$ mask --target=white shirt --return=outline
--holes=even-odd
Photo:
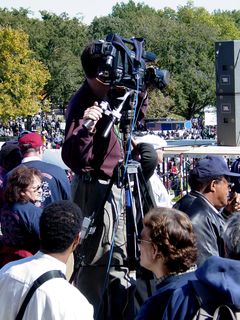
[[[23,164],[27,162],[34,161],[41,161],[42,159],[40,157],[36,156],[30,156],[28,157],[24,157],[22,160],[22,162]]]
[[[93,319],[93,307],[81,293],[79,290],[70,284],[64,278],[53,278],[42,284],[34,293],[28,305],[24,314],[23,320],[68,320],[83,320]],[[49,255],[38,252],[33,256],[12,262],[4,266],[0,271],[0,320],[14,320],[27,292],[31,286],[34,280],[44,273],[50,270],[61,270],[65,275],[66,269],[66,265],[62,262]]]
[[[153,175],[150,177],[149,182],[151,186],[153,195],[156,203],[157,208],[158,207],[166,207],[171,208],[172,206],[170,195],[168,193],[165,187],[156,171],[155,171]]]

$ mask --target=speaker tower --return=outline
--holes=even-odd
[[[216,92],[217,114],[217,133],[218,145],[229,146],[236,146],[240,145],[240,40],[235,40],[233,41],[220,41],[215,43],[215,50],[216,58],[215,62],[216,72]]]

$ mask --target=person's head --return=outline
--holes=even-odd
[[[225,250],[225,255],[226,257],[231,259],[240,260],[240,213],[236,213],[229,219],[225,230],[223,235]]]
[[[95,42],[92,42],[85,47],[81,55],[81,63],[89,85],[96,96],[102,99],[106,99],[107,96],[109,92],[110,86],[109,84],[105,83],[100,74],[101,68],[105,63],[105,59],[101,53],[96,53],[95,50]]]
[[[10,171],[21,163],[22,157],[20,150],[17,143],[15,141],[13,142],[7,142],[4,144],[3,145],[0,151],[0,165],[8,172]]]
[[[103,55],[100,53],[95,53],[95,42],[92,42],[85,47],[81,55],[81,61],[83,69],[87,78],[91,79],[92,78],[96,78],[98,75],[99,68],[100,66],[103,62]]]
[[[31,154],[35,154],[39,156],[42,156],[44,148],[43,144],[43,140],[40,134],[33,132],[31,132],[23,135],[18,139],[19,147],[23,155],[26,156]]]
[[[180,273],[186,271],[196,263],[197,255],[196,240],[192,225],[189,217],[182,212],[172,208],[153,208],[145,216],[143,222],[144,227],[141,233],[141,239],[139,240],[141,253],[140,262],[142,266],[150,270],[158,277],[172,273]]]
[[[80,236],[79,236],[81,229],[83,217],[81,210],[77,205],[72,202],[68,200],[63,200],[58,202],[52,203],[45,207],[42,213],[40,220],[40,247],[42,252],[47,253],[63,253],[72,246],[72,252],[79,243]]]
[[[158,162],[159,164],[163,162],[163,156],[164,152],[163,154],[164,147],[168,146],[167,145],[167,143],[162,137],[161,139],[158,135],[158,139],[155,138],[155,141],[153,143],[154,148],[156,151],[158,159]]]
[[[240,160],[239,158],[233,162],[231,166],[231,172],[238,173],[240,173]],[[240,177],[233,177],[234,187],[236,192],[239,193],[240,193]]]
[[[200,192],[212,203],[214,207],[218,209],[222,208],[227,205],[230,188],[230,178],[236,176],[240,177],[240,174],[230,172],[230,171],[224,157],[220,156],[207,156],[204,158],[199,160],[196,164],[194,168],[190,171],[189,180],[190,185],[192,189]]]
[[[6,187],[4,193],[4,201],[10,204],[17,202],[26,203],[30,201],[34,203],[40,201],[42,192],[41,185],[41,172],[34,168],[29,168],[25,166],[19,166],[12,171],[8,177]]]
[[[157,154],[157,159],[158,163],[162,163],[163,161],[163,148],[167,146],[167,142],[162,138],[157,135],[151,134],[145,134],[147,135],[137,136],[136,135],[135,139],[137,143],[148,143],[152,145]]]

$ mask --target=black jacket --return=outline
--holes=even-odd
[[[141,167],[138,171],[139,187],[140,187],[141,199],[143,207],[143,211],[145,215],[151,208],[155,206],[155,203],[148,180],[153,174],[158,162],[158,159],[156,151],[151,144],[147,143],[139,143],[137,146],[137,152],[139,153],[140,157],[139,161],[141,165]],[[137,211],[140,212],[140,203],[137,201],[136,203]],[[138,197],[135,193],[135,199],[139,198]],[[135,188],[135,192],[137,192],[137,188]],[[140,217],[141,221],[142,217]],[[142,225],[141,223],[141,227],[142,229]]]
[[[191,191],[188,193],[176,202],[173,206],[173,208],[174,208],[181,211],[186,213],[188,209],[192,204],[193,202],[196,198],[198,194],[198,193],[194,191]]]
[[[198,195],[186,212],[189,216],[192,222],[197,239],[198,253],[198,265],[202,264],[209,256],[224,256],[224,248],[222,235],[225,227],[226,221],[219,211],[219,214],[202,195],[198,193]]]

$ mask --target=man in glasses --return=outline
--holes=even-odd
[[[234,173],[230,171],[226,162],[222,156],[207,156],[199,161],[190,173],[190,178],[196,192],[196,198],[186,212],[192,221],[197,238],[198,254],[198,265],[202,264],[208,257],[213,255],[218,256],[224,256],[224,248],[222,236],[227,219],[238,207],[238,196],[235,195],[233,200],[229,198],[231,189],[230,177],[240,177],[239,173]]]

